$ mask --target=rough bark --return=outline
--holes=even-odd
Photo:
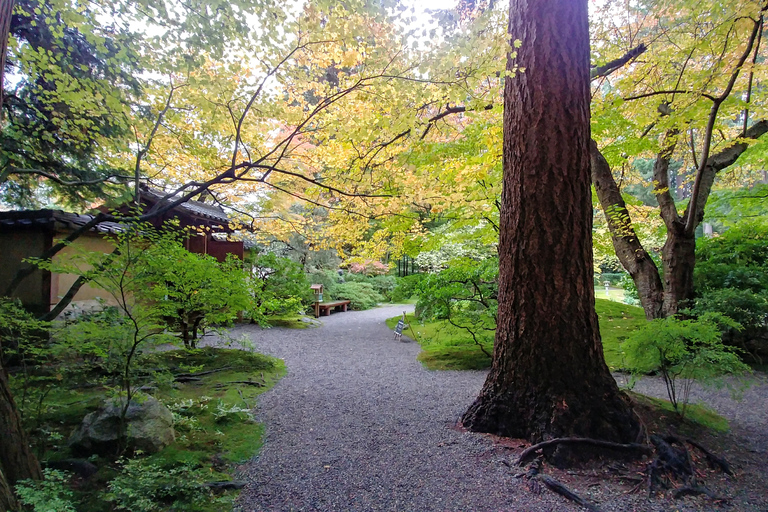
[[[20,417],[10,390],[5,372],[0,368],[0,433],[0,470],[11,488],[20,480],[27,479],[41,479],[42,475],[39,463],[31,449],[25,432],[22,427]]]
[[[0,511],[14,511],[18,510],[18,504],[12,491],[1,469],[0,470]]]
[[[695,250],[696,246],[695,235],[686,232],[685,225],[682,220],[667,227],[667,233],[665,243],[662,249],[664,292],[662,312],[660,318],[676,315],[682,302],[692,300],[694,295],[693,280],[693,275],[695,264]]]
[[[640,242],[633,226],[632,220],[617,184],[612,175],[609,165],[598,149],[596,144],[593,140],[590,147],[592,180],[610,231],[615,252],[622,265],[631,276],[638,289],[638,295],[648,320],[662,317],[664,297],[664,290],[657,266]]]
[[[463,424],[471,430],[538,441],[555,437],[580,436],[623,442],[635,441],[639,428],[629,405],[613,380],[604,360],[594,305],[591,233],[592,217],[590,184],[589,71],[589,38],[586,0],[548,0],[537,2],[510,0],[510,35],[523,41],[515,63],[527,70],[506,81],[505,94],[502,207],[500,214],[500,271],[498,324],[491,371],[478,398],[463,417]]]

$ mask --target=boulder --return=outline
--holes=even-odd
[[[174,441],[173,416],[170,410],[155,398],[148,397],[141,400],[132,400],[128,408],[125,419],[127,438],[124,445],[129,449],[140,450],[148,454],[156,453]],[[118,449],[120,418],[124,400],[106,400],[99,409],[87,415],[68,443],[75,453],[83,455],[95,454],[106,455],[114,455]]]

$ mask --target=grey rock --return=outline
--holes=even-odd
[[[173,416],[169,409],[156,399],[150,397],[140,401],[132,400],[126,413],[126,444],[129,449],[139,450],[149,454],[156,453],[174,441]],[[74,452],[80,454],[114,454],[119,440],[120,416],[124,401],[106,400],[98,410],[87,415],[79,428],[70,439],[69,443]]]

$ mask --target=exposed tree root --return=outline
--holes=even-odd
[[[200,380],[198,377],[215,373],[234,369],[233,365],[225,367],[215,369],[201,372],[189,373],[183,373],[174,375],[174,381],[179,382],[186,382],[192,380]]]
[[[174,378],[174,382],[182,383],[195,382],[201,382],[202,378],[198,377],[186,376],[178,376]]]
[[[525,464],[538,451],[552,446],[564,444],[584,444],[597,447],[618,450],[632,451],[646,454],[650,454],[652,451],[650,447],[644,444],[634,443],[624,444],[589,438],[558,438],[545,441],[532,446],[523,451],[516,464],[521,465]]]
[[[653,434],[650,439],[656,449],[656,457],[649,467],[650,489],[665,488],[671,488],[671,479],[679,479],[686,483],[690,481],[694,474],[689,454],[683,443],[680,447],[674,447],[663,438]]]
[[[697,480],[696,473],[690,454],[686,444],[689,444],[702,452],[711,466],[718,468],[728,475],[734,476],[726,460],[713,454],[699,443],[695,441],[671,435],[663,437],[653,435],[650,440],[656,448],[657,456],[648,468],[648,489],[650,493],[659,488],[667,489],[673,487],[673,482],[680,481],[683,485],[675,490],[674,495],[675,499],[687,496],[703,494],[716,501],[725,501],[716,495]]]
[[[247,380],[245,381],[227,381],[226,384],[241,384],[253,386],[258,387],[264,387],[265,385],[266,384],[257,381]]]
[[[714,454],[701,444],[696,441],[689,438],[680,438],[676,436],[668,435],[666,438],[667,442],[675,441],[681,444],[687,443],[696,448],[703,453],[711,466],[719,469],[728,475],[733,477],[734,475],[727,460]]]
[[[649,494],[660,489],[674,489],[674,498],[678,499],[685,496],[705,495],[716,502],[726,500],[716,495],[697,479],[701,472],[697,472],[694,462],[701,459],[692,457],[687,445],[692,446],[702,453],[711,467],[719,469],[728,475],[734,476],[730,466],[725,459],[714,454],[696,441],[670,434],[664,436],[656,435],[649,436],[650,445],[633,443],[623,444],[587,438],[559,438],[536,444],[523,451],[516,462],[516,466],[521,466],[535,457],[537,453],[545,449],[565,444],[580,444],[602,448],[628,451],[646,455],[655,454],[653,460],[647,464],[643,478],[622,476],[618,477],[637,484],[630,492],[635,492],[646,486]],[[515,478],[525,478],[531,491],[536,493],[540,492],[542,484],[554,492],[591,511],[598,511],[598,507],[575,493],[553,478],[540,473],[541,456],[531,463],[527,470],[516,474]]]
[[[245,487],[245,483],[238,481],[219,481],[217,482],[208,482],[202,485],[207,488],[216,493],[221,492],[228,490],[237,490],[241,489]]]
[[[591,512],[600,512],[600,509],[595,505],[571,491],[565,486],[551,477],[542,474],[537,477],[538,479],[551,490],[556,493],[559,494],[583,507]]]
[[[540,473],[540,462],[536,459],[530,466],[527,472],[515,475],[516,478],[525,477],[528,482],[529,491],[539,494],[541,488],[540,483],[542,483],[548,488],[554,492],[578,504],[591,512],[601,512],[598,507],[569,489],[563,484],[551,477]]]
[[[674,496],[675,500],[685,496],[691,496],[705,494],[711,499],[717,501],[724,501],[724,499],[719,497],[707,488],[703,486],[683,486],[675,491]]]

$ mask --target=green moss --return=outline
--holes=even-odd
[[[157,454],[143,458],[144,463],[179,472],[186,468],[203,471],[209,481],[232,479],[228,473],[230,464],[244,462],[257,454],[262,444],[264,427],[250,418],[250,411],[257,405],[258,395],[271,388],[286,372],[284,361],[248,351],[205,347],[194,351],[175,350],[144,355],[140,360],[143,368],[166,369],[152,377],[159,388],[153,395],[171,408],[176,416],[176,441]],[[58,433],[59,442],[48,441],[44,461],[71,457],[65,441],[88,412],[95,409],[108,393],[103,387],[93,387],[82,390],[69,390],[62,387],[50,391],[43,405],[44,413],[39,418],[42,425],[41,431]],[[120,466],[113,461],[101,459],[98,463],[99,473],[86,484],[75,491],[79,510],[99,511],[112,509],[102,498],[109,481],[119,474]],[[200,380],[164,385],[161,376],[171,374],[188,373]],[[197,503],[195,510],[212,511],[221,510],[221,498],[216,498],[210,503]],[[237,492],[228,492],[227,496],[234,497]]]
[[[680,422],[683,426],[703,428],[720,433],[727,433],[730,429],[728,420],[710,408],[702,404],[687,404],[684,418],[674,411],[672,404],[666,400],[650,397],[629,391],[628,392],[634,401],[642,405],[656,409],[657,412],[668,417],[674,417],[675,421]]]
[[[624,365],[620,345],[629,335],[647,322],[643,308],[602,299],[596,299],[596,309],[598,316],[605,360],[611,371],[622,369]]]
[[[295,329],[306,329],[313,326],[309,323],[301,321],[301,316],[294,316],[272,316],[267,318],[268,326],[275,327],[281,327]]]
[[[487,356],[465,331],[458,329],[443,321],[421,323],[412,314],[405,317],[409,327],[404,330],[403,335],[416,339],[423,349],[418,358],[427,369],[434,370],[477,370],[490,367],[491,358]],[[644,312],[641,308],[603,299],[596,299],[596,308],[598,315],[606,362],[611,370],[622,369],[622,358],[620,345],[628,335],[646,323]],[[400,317],[394,317],[385,321],[389,329],[394,329]],[[492,343],[482,345],[488,353],[492,353]]]
[[[414,339],[421,344],[423,351],[419,354],[418,359],[428,370],[478,370],[490,367],[491,360],[472,339],[467,337],[466,331],[458,329],[443,321],[420,323],[413,314],[405,316],[409,326],[404,330],[403,335]],[[387,327],[394,329],[401,317],[396,317],[386,320]],[[492,344],[483,345],[488,354],[492,352]]]
[[[462,345],[460,346],[452,346],[428,348],[422,351],[417,358],[425,367],[431,370],[481,370],[490,367],[491,359],[485,354],[480,349],[477,345]],[[489,344],[484,347],[489,353],[492,353],[493,346]]]

